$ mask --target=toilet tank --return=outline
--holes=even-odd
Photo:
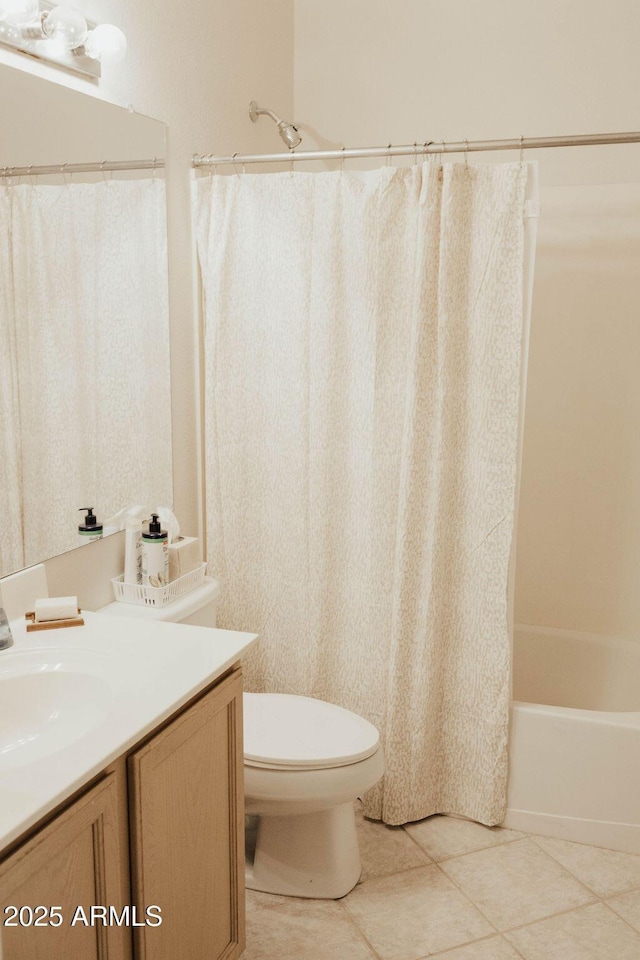
[[[211,627],[216,627],[217,608],[221,592],[220,582],[205,576],[203,583],[191,592],[164,606],[158,607],[118,602],[114,602],[100,609],[101,614],[117,616],[137,617],[149,620],[159,620]]]

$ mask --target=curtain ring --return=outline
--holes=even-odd
[[[241,176],[237,168],[236,159],[238,155],[238,152],[237,152],[233,154],[232,161],[235,173],[238,178],[241,179]]]
[[[341,173],[344,173],[344,167],[345,159],[344,155],[345,151],[345,146],[343,145],[341,149],[342,150],[341,165]]]
[[[153,158],[152,179],[156,180],[157,164],[157,158],[155,157]]]
[[[413,166],[417,166],[417,141],[414,141],[414,145]]]
[[[107,160],[103,160],[100,165],[103,179],[104,182],[107,183],[111,181],[113,173],[113,171],[109,171],[109,176],[107,176],[107,171],[105,171],[105,166],[110,162]]]
[[[387,152],[386,159],[386,166],[390,166],[391,164],[391,153]],[[387,151],[391,151],[392,145],[393,144],[389,143],[387,147]]]
[[[67,179],[66,168],[69,164],[66,162],[60,165],[60,172],[63,178],[63,179],[65,186],[69,186],[69,180]]]
[[[524,153],[523,140],[524,138],[522,134],[520,136],[520,163],[524,163]]]
[[[464,154],[465,164],[468,168],[468,160],[469,144],[467,139],[466,138],[464,139],[465,145],[465,149]]]

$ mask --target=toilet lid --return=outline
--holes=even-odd
[[[301,696],[282,694],[260,694],[244,693],[244,760],[251,765],[306,769],[317,769],[344,766],[367,758],[375,752],[379,744],[379,733],[371,723],[354,713],[331,703]]]

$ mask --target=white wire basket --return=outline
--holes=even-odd
[[[159,607],[167,605],[198,587],[203,583],[207,564],[202,562],[197,568],[162,587],[154,587],[137,584],[124,583],[123,576],[118,577],[111,580],[116,601],[133,604]]]

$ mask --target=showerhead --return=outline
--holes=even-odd
[[[249,115],[252,122],[256,122],[259,115],[267,115],[276,123],[280,136],[287,147],[292,150],[302,142],[302,138],[298,130],[295,125],[279,118],[274,112],[266,108],[260,107],[255,101],[251,101],[249,108]]]
[[[280,121],[278,124],[278,129],[282,139],[289,149],[293,149],[299,145],[302,141],[302,139],[297,128],[292,124],[285,121]]]

